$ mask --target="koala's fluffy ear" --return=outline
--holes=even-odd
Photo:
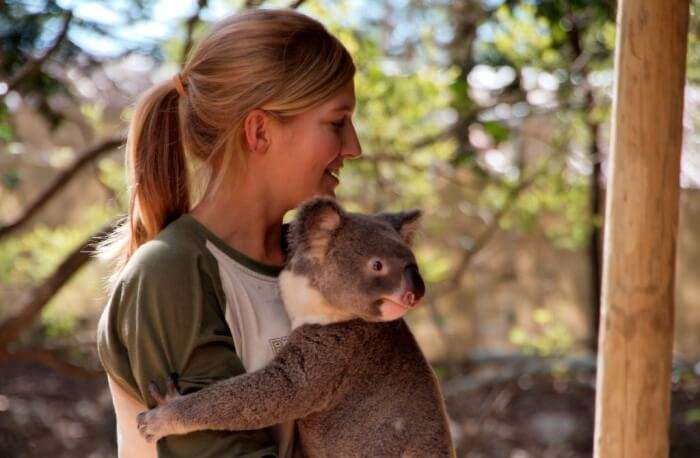
[[[290,225],[289,234],[289,242],[292,253],[296,253],[300,250],[306,255],[321,262],[325,257],[330,239],[334,231],[340,226],[345,214],[343,210],[334,198],[326,197],[317,197],[305,202],[299,207],[296,218]]]
[[[391,213],[382,213],[376,214],[376,217],[380,218],[389,223],[400,235],[408,245],[412,244],[414,235],[419,225],[419,221],[423,213],[421,209],[414,209],[405,212]]]

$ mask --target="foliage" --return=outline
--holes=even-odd
[[[28,56],[37,57],[50,48],[70,10],[61,6],[61,2],[50,0],[39,2],[16,0],[10,0],[0,3],[0,54],[4,57],[0,61],[0,79],[5,80],[17,73],[28,63]],[[58,47],[49,58],[51,66],[47,65],[28,75],[20,83],[19,88],[25,97],[29,96],[55,128],[65,116],[53,108],[49,101],[50,96],[58,93],[71,98],[75,97],[58,70],[59,66],[81,67],[85,70],[98,68],[105,59],[93,53],[74,39],[77,33],[70,33],[63,39]],[[112,5],[107,11],[120,15],[120,24],[124,25],[146,19],[154,0],[126,0],[119,5]],[[79,31],[96,39],[125,39],[115,36],[115,28],[99,20],[86,18],[76,15],[71,18],[70,31],[75,32]],[[156,50],[142,43],[130,43],[124,48],[125,52],[143,52],[156,54]],[[0,116],[0,131],[6,130],[6,118]]]
[[[96,203],[86,207],[81,216],[80,220],[62,226],[50,228],[44,224],[39,224],[19,236],[0,241],[0,284],[7,285],[17,289],[30,288],[38,284],[52,273],[71,251],[83,243],[92,234],[109,222],[114,220],[117,214],[113,208],[107,207],[100,203]]]
[[[539,308],[534,310],[532,315],[533,329],[529,330],[522,326],[516,326],[512,328],[509,334],[509,340],[526,354],[544,357],[561,356],[571,350],[573,344],[573,340],[571,330],[563,323],[557,321],[554,314],[550,310],[543,308]]]
[[[358,70],[355,81],[358,103],[354,120],[363,146],[364,159],[345,164],[339,195],[350,209],[358,211],[396,210],[419,206],[427,213],[415,248],[429,291],[452,281],[460,289],[478,274],[470,263],[464,272],[455,271],[492,221],[500,229],[515,233],[542,232],[557,249],[581,250],[600,221],[590,216],[591,171],[594,159],[588,154],[594,141],[605,142],[605,138],[594,138],[590,126],[607,124],[610,114],[612,52],[615,42],[614,1],[557,0],[472,2],[473,23],[460,24],[456,8],[466,2],[405,2],[381,0],[371,2],[307,0],[301,10],[318,18],[343,41],[354,57]],[[100,93],[89,97],[77,90],[78,77],[108,73],[107,67],[123,65],[125,57],[137,53],[147,56],[155,73],[178,67],[186,41],[184,19],[160,41],[125,37],[124,29],[150,19],[155,1],[127,0],[105,6],[119,18],[111,24],[77,14],[69,26],[87,36],[109,39],[122,45],[118,55],[96,55],[71,33],[39,70],[15,89],[21,102],[48,119],[55,131],[71,121],[83,127],[87,138],[98,139],[123,131],[130,107],[115,117],[115,103]],[[93,176],[109,197],[86,195],[81,218],[56,225],[43,225],[41,215],[24,232],[0,241],[0,294],[19,293],[37,287],[77,244],[108,221],[125,212],[128,207],[122,151],[95,163]],[[64,3],[50,0],[40,9],[35,2],[2,1],[0,80],[6,80],[23,67],[29,56],[37,56],[50,45],[67,10]],[[74,154],[73,148],[59,147],[36,153],[15,130],[13,97],[0,98],[0,159],[7,160],[0,173],[3,194],[22,202],[23,176],[19,165],[34,154],[58,170],[59,154]],[[97,293],[84,285],[99,284],[98,270],[86,270],[75,277],[43,312],[38,339],[64,336],[89,323],[89,307],[96,316],[101,304],[75,305],[86,297],[95,300]],[[573,331],[540,304],[533,311],[519,316],[508,334],[509,343],[520,349],[541,355],[560,354],[574,348]],[[205,10],[193,31],[196,39],[215,17],[213,10],[239,10],[243,1],[223,1]],[[688,81],[698,82],[698,36],[690,35]],[[56,109],[57,94],[72,101],[75,111]],[[697,4],[692,6],[691,31],[698,28]],[[288,1],[265,1],[265,7],[284,7]],[[514,196],[513,191],[527,179],[532,181]],[[471,310],[468,304],[456,304],[457,311]],[[477,284],[479,294],[488,296],[491,292]]]
[[[691,409],[686,412],[686,424],[690,424],[688,425],[700,423],[700,408],[694,408],[696,409]]]

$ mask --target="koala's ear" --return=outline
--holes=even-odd
[[[421,209],[414,209],[405,212],[391,213],[380,213],[375,216],[389,223],[400,235],[407,244],[411,245],[416,231],[419,226],[419,221],[423,213]]]
[[[332,234],[340,225],[345,215],[343,210],[335,199],[327,197],[318,197],[307,201],[300,206],[295,220],[291,223],[289,232],[290,236],[290,246],[293,253],[301,252],[310,257],[320,262],[324,260]]]

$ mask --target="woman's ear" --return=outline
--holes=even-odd
[[[244,129],[246,144],[249,150],[253,153],[264,154],[269,149],[271,142],[271,117],[267,112],[261,109],[253,109],[246,117],[244,121]]]

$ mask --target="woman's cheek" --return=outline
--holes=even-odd
[[[329,160],[334,158],[339,155],[342,149],[343,143],[339,133],[334,135],[330,141],[329,141],[326,149],[327,153],[326,155]]]

